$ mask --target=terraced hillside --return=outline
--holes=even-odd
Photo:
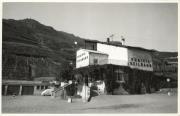
[[[58,77],[60,72],[62,68],[65,68],[70,62],[75,60],[75,49],[78,49],[79,47],[83,47],[84,43],[84,41],[82,38],[74,36],[73,34],[69,34],[64,32],[54,30],[52,27],[46,26],[32,19],[16,20],[8,19],[10,20],[3,19],[3,23],[2,54],[2,75],[3,79],[14,79],[27,80],[31,80],[36,77],[49,76],[53,76]],[[78,43],[76,46],[74,43],[76,40]]]

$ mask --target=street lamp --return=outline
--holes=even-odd
[[[168,94],[170,97],[171,93],[171,89],[169,88]],[[170,82],[170,78],[167,78],[168,85],[170,85],[169,82]]]
[[[170,81],[170,79],[168,77],[167,80],[168,84]]]
[[[77,45],[77,41],[75,41],[74,44]]]
[[[75,44],[74,48],[75,56],[76,57],[76,51],[77,47],[76,49],[78,42],[76,41],[74,41],[74,46]],[[75,62],[74,64],[76,65],[76,61]],[[76,60],[76,58],[74,59]]]

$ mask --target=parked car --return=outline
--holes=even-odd
[[[43,96],[51,96],[53,91],[53,89],[48,89],[44,90],[41,94]]]

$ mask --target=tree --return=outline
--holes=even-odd
[[[73,66],[69,64],[65,64],[67,65],[65,66],[64,67],[60,72],[60,78],[58,79],[59,81],[72,80],[73,74]]]

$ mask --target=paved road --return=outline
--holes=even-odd
[[[11,96],[3,96],[2,99],[2,113],[71,113],[69,114],[76,113],[176,113],[177,111],[177,95],[169,96],[166,94],[148,94],[144,95],[103,95],[95,97],[93,97],[91,101],[86,103],[83,103],[81,99],[73,99],[73,103],[66,103],[68,102],[59,98],[54,98],[54,99],[48,96],[17,96],[14,98]]]

